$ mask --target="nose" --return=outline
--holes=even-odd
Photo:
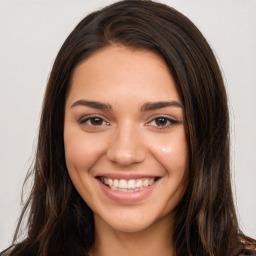
[[[126,127],[124,128],[119,128],[112,137],[112,140],[108,149],[107,153],[107,157],[110,161],[120,165],[123,166],[127,166],[135,163],[139,163],[144,161],[146,156],[146,149],[143,144],[143,142],[139,133],[135,128],[131,127]]]

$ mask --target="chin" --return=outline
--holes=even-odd
[[[113,230],[114,230],[125,233],[135,233],[140,232],[144,230],[145,230],[151,226],[153,222],[144,222],[142,223],[137,220],[137,221],[130,223],[131,222],[123,223],[110,223],[111,226]]]
[[[142,231],[147,229],[151,227],[159,221],[159,219],[163,219],[158,214],[153,211],[148,209],[138,210],[133,209],[125,210],[120,210],[120,209],[115,212],[116,213],[110,212],[106,215],[104,214],[100,216],[98,215],[95,216],[95,225],[99,227],[105,224],[106,225],[111,229],[120,232],[130,233],[134,233]]]

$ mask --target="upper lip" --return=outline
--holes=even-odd
[[[161,175],[145,174],[139,174],[123,173],[106,173],[102,174],[99,174],[94,177],[99,178],[104,178],[119,179],[123,179],[127,180],[134,179],[153,178],[161,177],[159,176]]]

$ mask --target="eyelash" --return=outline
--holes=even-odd
[[[158,129],[161,130],[170,128],[174,125],[179,123],[178,121],[170,118],[168,118],[164,116],[158,116],[148,123],[146,124],[149,126],[154,126]],[[168,124],[160,125],[156,125],[158,124],[153,125],[151,124],[152,122],[156,123],[157,119],[159,121],[160,119],[165,120],[163,121],[167,123]]]
[[[176,120],[163,116],[158,116],[146,124],[148,126],[153,126],[157,128],[155,129],[161,130],[170,128],[174,125],[180,123]],[[85,124],[94,128],[99,128],[102,126],[108,126],[111,124],[103,119],[105,118],[103,118],[99,116],[87,116],[85,117],[80,119],[79,122],[81,124]],[[164,123],[163,125],[157,125],[156,123],[158,119],[159,122],[161,118]],[[93,120],[97,122],[96,120],[97,118],[99,122],[102,122],[99,124],[92,124],[92,122]],[[152,124],[153,123],[155,124]]]
[[[102,124],[92,124],[92,120],[94,119],[94,121],[97,119],[102,122],[105,122],[105,124],[103,124],[109,126],[110,124],[109,122],[105,121],[102,117],[95,115],[93,116],[86,116],[85,118],[81,118],[79,121],[80,124],[86,124],[92,127],[96,127],[94,128],[102,126]],[[87,123],[88,122],[90,123]]]

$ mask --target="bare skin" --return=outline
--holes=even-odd
[[[108,227],[96,233],[95,240],[95,249],[91,251],[90,256],[101,256],[116,255],[131,256],[129,255],[138,256],[142,255],[153,256],[157,255],[166,256],[173,256],[173,250],[172,245],[170,240],[172,236],[170,232],[172,229],[172,222],[165,219],[163,219],[154,225],[144,230],[134,233],[119,232],[113,231]],[[166,228],[169,227],[169,229]]]
[[[163,59],[155,53],[145,50],[135,50],[120,46],[110,46],[99,51],[77,66],[72,77],[71,86],[66,103],[64,129],[64,136],[66,163],[70,177],[78,192],[94,213],[95,225],[95,244],[89,256],[153,256],[158,255],[162,256],[173,255],[172,232],[172,225],[174,221],[173,210],[179,201],[184,191],[188,160],[187,145],[183,120],[183,107],[176,89],[174,81]]]

